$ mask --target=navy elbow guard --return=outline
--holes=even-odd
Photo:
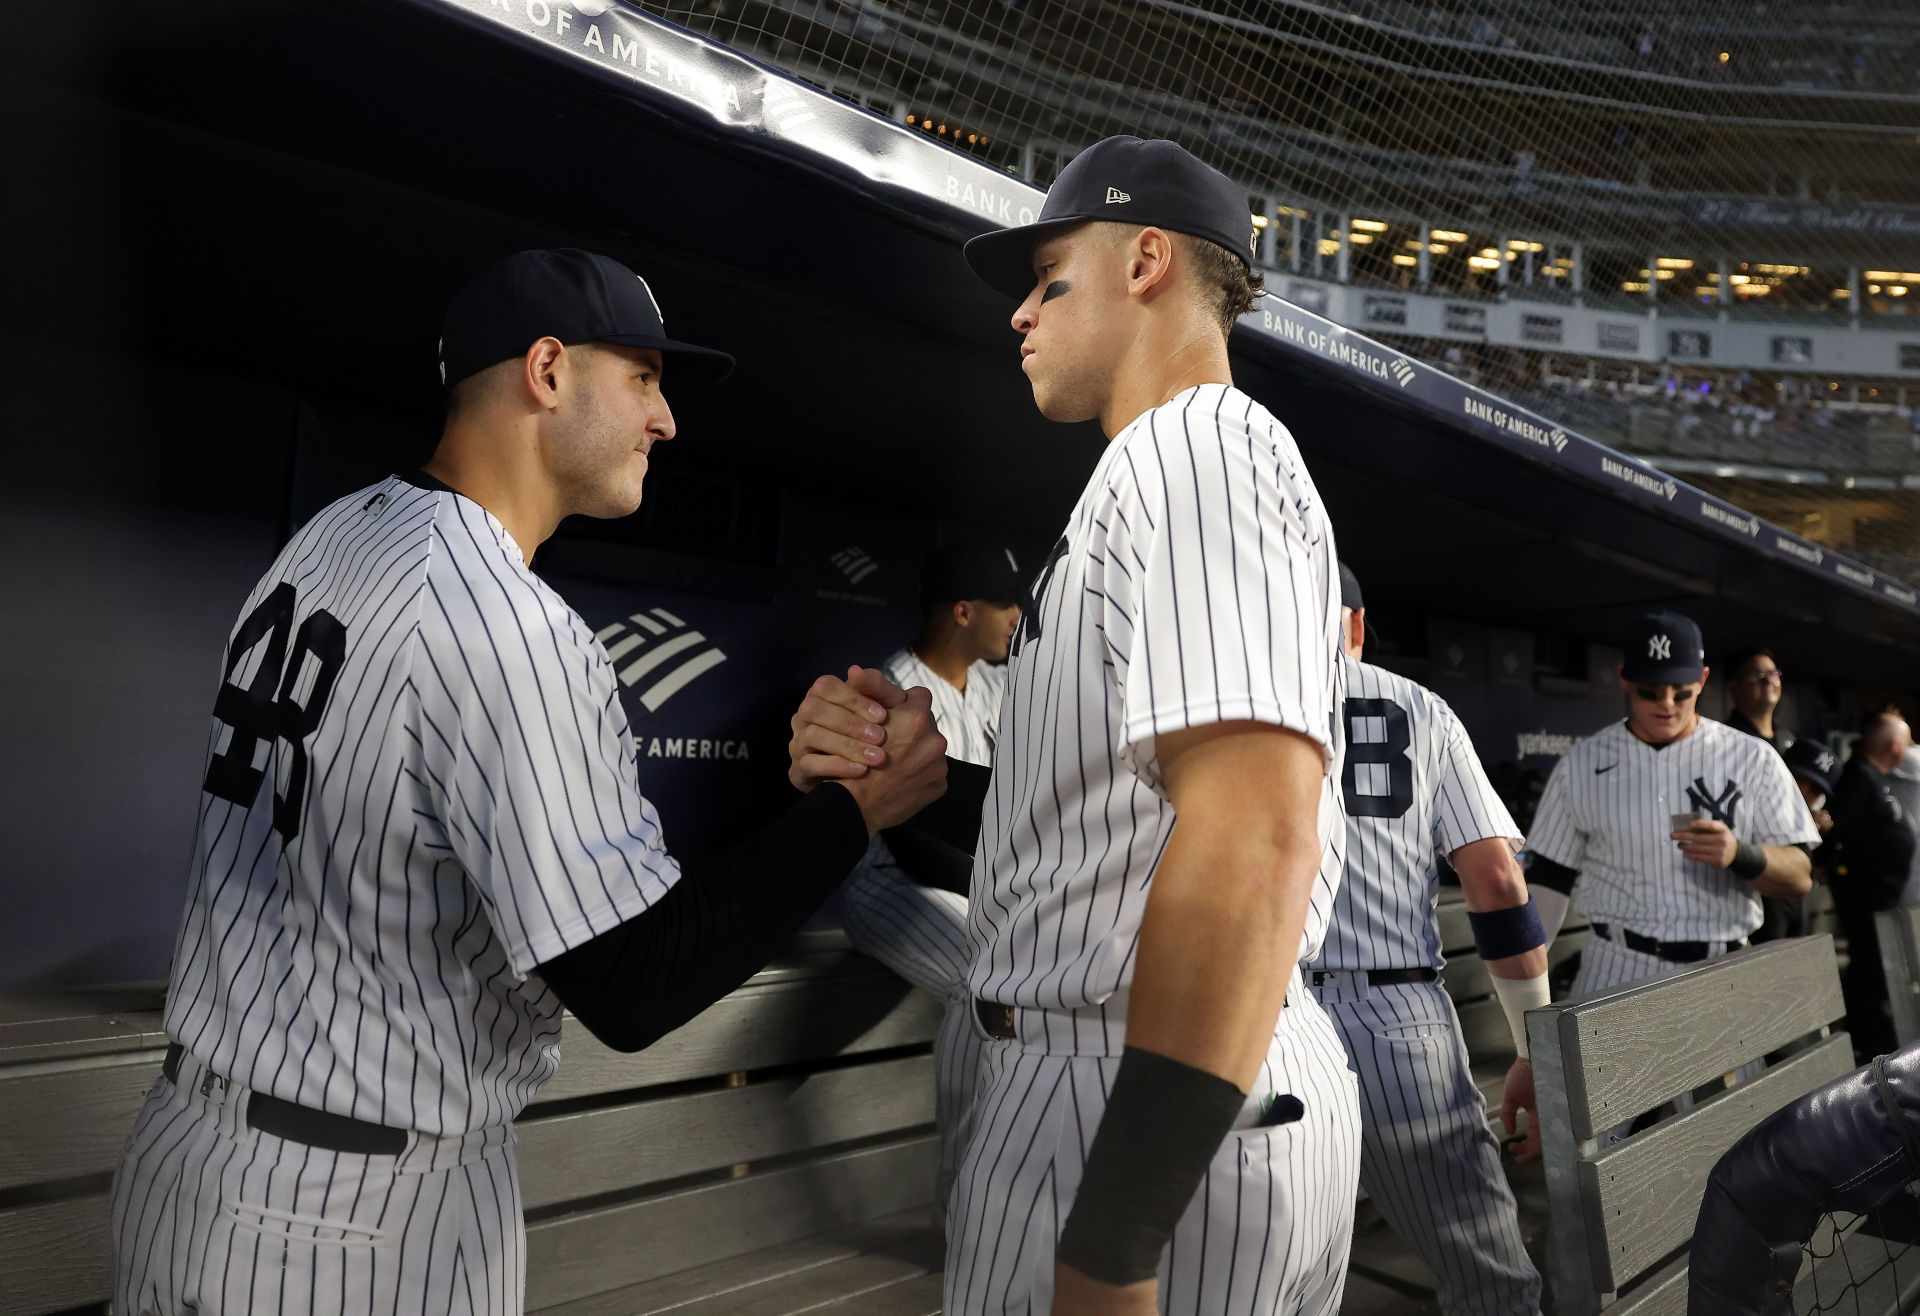
[[[1544,928],[1533,899],[1530,894],[1525,905],[1484,912],[1469,911],[1468,915],[1476,947],[1483,960],[1502,960],[1548,944]]]

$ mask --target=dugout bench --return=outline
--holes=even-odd
[[[794,951],[648,1051],[632,1056],[608,1051],[569,1019],[558,1073],[517,1123],[528,1238],[527,1310],[587,1313],[674,1311],[679,1316],[816,1311],[882,1316],[931,1316],[940,1306],[940,1244],[929,1228],[935,1164],[931,1044],[939,1019],[933,1003],[872,962],[851,952],[839,932],[805,933]],[[109,1180],[165,1048],[156,985],[0,1002],[0,1311],[11,1316],[98,1308],[110,1297]]]
[[[1605,991],[1529,1013],[1528,1022],[1541,1114],[1552,1242],[1547,1267],[1556,1312],[1564,1316],[1683,1316],[1687,1308],[1687,1251],[1709,1173],[1729,1147],[1768,1114],[1854,1068],[1849,1035],[1832,1028],[1843,1012],[1834,940],[1822,934],[1748,949],[1656,982]],[[1910,1267],[1878,1270],[1845,1308],[1865,1316],[1914,1310],[1920,1274]],[[1777,1058],[1761,1072],[1607,1146],[1600,1135],[1770,1054]],[[1857,1253],[1861,1275],[1874,1270],[1873,1249],[1881,1246],[1842,1231],[1817,1241],[1823,1276],[1845,1273]],[[1798,1294],[1816,1283],[1811,1258],[1803,1264]]]

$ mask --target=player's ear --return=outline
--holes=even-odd
[[[1175,258],[1175,245],[1172,235],[1160,228],[1150,226],[1142,229],[1136,234],[1129,248],[1127,273],[1129,293],[1143,296],[1158,287],[1167,279]]]
[[[569,366],[568,349],[556,338],[548,336],[536,341],[528,350],[523,360],[523,382],[533,400],[544,409],[550,410],[558,403],[562,377]]]
[[[970,601],[956,601],[952,606],[952,615],[956,624],[963,628],[970,625],[973,617],[973,608]]]

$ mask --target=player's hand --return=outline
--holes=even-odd
[[[875,669],[851,666],[845,679],[824,675],[816,680],[791,720],[789,781],[798,789],[807,793],[822,781],[855,779],[887,763],[887,714],[904,702],[906,695]]]
[[[1812,816],[1817,830],[1823,834],[1831,831],[1834,825],[1833,818],[1825,808],[1812,810]]]
[[[1724,822],[1711,819],[1693,821],[1690,827],[1674,831],[1670,835],[1687,859],[1721,869],[1727,868],[1733,860],[1739,844],[1738,837]]]
[[[1529,1059],[1517,1057],[1504,1080],[1499,1118],[1507,1134],[1512,1137],[1520,1132],[1517,1120],[1518,1114],[1524,1110],[1526,1117],[1524,1133],[1519,1142],[1511,1147],[1516,1163],[1526,1163],[1539,1159],[1541,1153],[1540,1130],[1533,1070]]]
[[[860,806],[870,834],[903,823],[944,794],[947,780],[946,739],[937,731],[931,711],[931,692],[923,686],[907,690],[900,704],[887,712],[887,759],[884,766],[842,781]]]
[[[1124,1286],[1115,1286],[1094,1279],[1068,1265],[1056,1263],[1054,1300],[1051,1310],[1054,1316],[1158,1316],[1157,1279],[1151,1279]]]

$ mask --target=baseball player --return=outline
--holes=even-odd
[[[968,961],[966,867],[925,859],[925,843],[912,846],[896,832],[877,837],[843,889],[843,921],[851,944],[948,1006],[936,1044],[936,1120],[941,1139],[935,1211],[943,1222],[947,1199],[969,1131],[983,1043],[972,1023],[964,979]],[[943,547],[929,557],[922,575],[923,622],[914,641],[887,659],[878,670],[897,689],[926,688],[931,692],[933,716],[954,760],[986,767],[991,763],[1005,687],[1005,662],[1019,616],[1024,583],[1010,548],[965,544]],[[950,849],[958,860],[971,853],[973,836],[967,836],[964,850]],[[948,872],[957,875],[962,890],[949,889]]]
[[[1573,989],[1575,996],[1678,972],[1687,964],[1715,958],[1741,946],[1762,920],[1761,896],[1801,897],[1810,889],[1809,848],[1820,835],[1784,760],[1767,742],[1698,715],[1697,697],[1708,672],[1700,632],[1690,618],[1658,611],[1640,618],[1626,638],[1620,679],[1628,704],[1627,718],[1575,743],[1549,777],[1528,842],[1533,857],[1527,876],[1550,936],[1562,923],[1577,880],[1580,906],[1594,924]]]
[[[711,857],[678,862],[636,783],[636,754],[606,650],[527,562],[565,515],[626,516],[638,506],[650,448],[675,436],[662,376],[697,386],[726,374],[731,358],[668,338],[648,285],[609,258],[564,250],[521,252],[480,273],[451,303],[440,351],[450,400],[444,433],[425,471],[383,480],[327,507],[293,537],[248,599],[226,651],[165,1018],[170,1045],[114,1183],[115,1309],[123,1314],[520,1312],[525,1247],[510,1123],[556,1067],[563,1006],[610,1046],[636,1050],[683,1022],[764,964],[845,876],[877,829],[905,818],[939,794],[946,771],[924,691],[903,697],[841,784],[815,789],[765,831]]]
[[[1366,611],[1357,578],[1344,565],[1339,569],[1346,656],[1345,759],[1346,864],[1325,941],[1306,978],[1337,1026],[1359,1076],[1363,1134],[1360,1184],[1396,1232],[1415,1248],[1434,1274],[1442,1312],[1493,1316],[1539,1316],[1541,1283],[1524,1246],[1517,1209],[1471,1068],[1454,1005],[1439,980],[1443,960],[1436,916],[1439,870],[1443,856],[1460,877],[1475,940],[1510,1024],[1518,1056],[1507,1078],[1501,1116],[1511,1134],[1519,1109],[1529,1113],[1522,1159],[1537,1158],[1539,1143],[1524,1013],[1549,1004],[1545,935],[1515,856],[1520,831],[1491,785],[1461,723],[1444,700],[1414,682],[1361,661]]]
[[[1358,1168],[1358,1114],[1354,1079],[1331,1022],[1302,985],[1296,961],[1318,949],[1332,904],[1340,847],[1338,598],[1332,526],[1290,434],[1231,380],[1226,334],[1258,294],[1248,263],[1250,228],[1244,191],[1173,143],[1121,136],[1089,146],[1059,174],[1035,224],[974,238],[966,258],[986,284],[1015,301],[1022,367],[1048,419],[1098,422],[1109,441],[1036,582],[1014,643],[1001,728],[971,882],[972,994],[989,1045],[975,1126],[951,1200],[944,1306],[947,1313],[1333,1312],[1342,1294]]]

